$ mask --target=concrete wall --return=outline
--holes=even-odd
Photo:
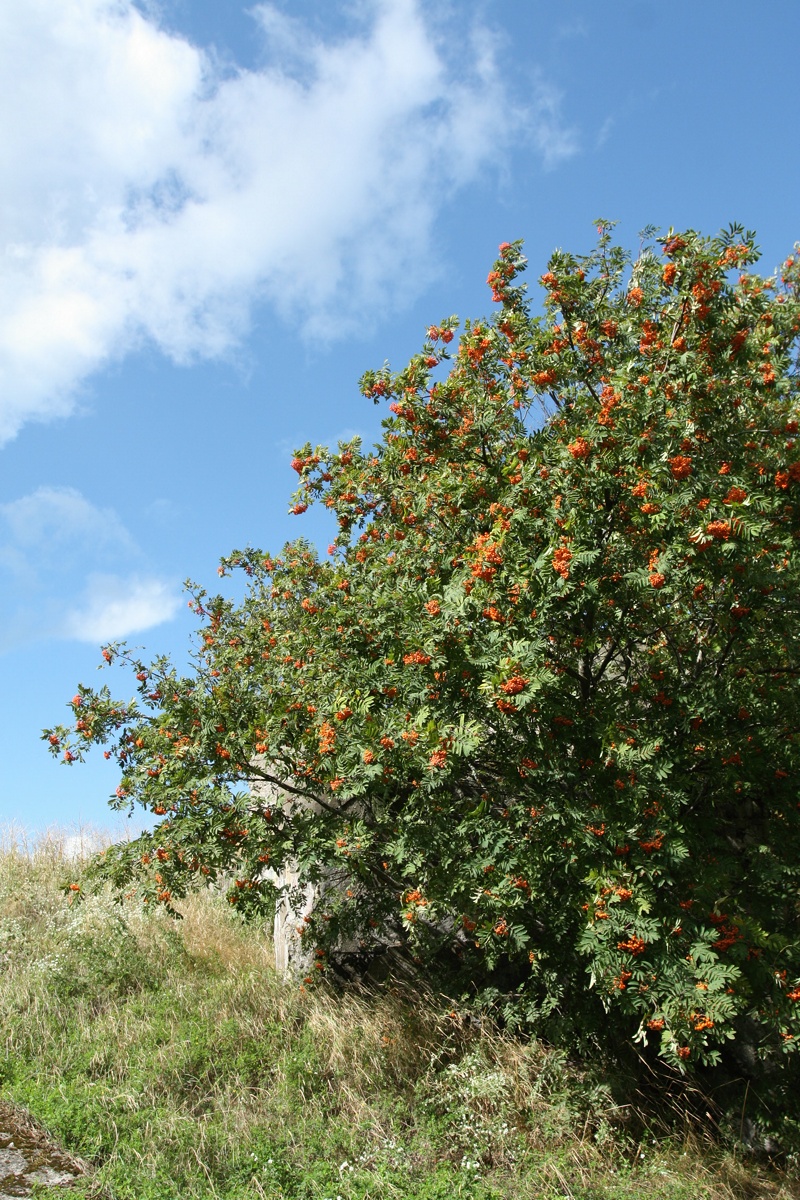
[[[304,917],[310,915],[319,897],[319,889],[308,883],[300,891],[300,878],[295,864],[288,864],[280,871],[265,870],[265,877],[271,880],[279,889],[280,894],[276,905],[273,934],[276,969],[283,974],[307,974],[311,966],[311,955],[302,949],[300,935]],[[270,802],[285,810],[294,806],[307,806],[313,803],[290,795],[272,783],[255,781],[250,784],[250,793],[262,804],[269,806]]]

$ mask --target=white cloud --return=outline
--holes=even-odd
[[[65,636],[96,644],[121,639],[133,633],[142,631],[172,618],[182,604],[173,587],[157,579],[121,578],[113,575],[93,574],[89,578],[84,599],[80,606],[67,614],[62,628]]]
[[[533,119],[531,133],[533,143],[542,156],[545,170],[550,171],[577,153],[579,149],[579,141],[576,129],[565,124],[561,112],[563,93],[539,77],[536,84],[532,109]]]
[[[83,380],[105,363],[148,340],[178,362],[224,354],[246,333],[252,302],[265,299],[313,332],[335,335],[361,312],[397,303],[414,267],[423,262],[436,212],[452,190],[475,176],[519,129],[523,114],[509,102],[489,37],[454,60],[426,24],[426,7],[417,0],[371,0],[361,8],[368,16],[358,31],[325,43],[266,3],[254,9],[270,55],[259,70],[220,70],[211,55],[158,25],[127,0],[27,0],[0,8],[0,171],[4,180],[0,243],[5,280],[0,309],[0,443],[14,436],[26,421],[70,413]],[[550,168],[576,149],[559,120],[557,98],[541,90],[528,116],[533,142]]]
[[[114,510],[94,506],[74,488],[40,487],[36,492],[0,506],[0,649],[41,638],[68,638],[96,643],[119,639],[172,618],[181,605],[180,592],[175,583],[147,572],[141,552]]]
[[[596,136],[595,145],[596,149],[600,149],[607,143],[615,124],[615,119],[611,116],[607,116],[604,120]]]
[[[8,530],[8,545],[36,551],[37,556],[45,555],[63,557],[68,553],[74,553],[77,544],[91,546],[97,549],[128,550],[134,546],[131,537],[113,510],[99,508],[90,503],[78,490],[70,487],[54,487],[42,486],[33,493],[0,506],[0,517]]]

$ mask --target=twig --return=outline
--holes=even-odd
[[[749,1091],[750,1081],[748,1078],[746,1085],[745,1093],[742,1106],[740,1124],[740,1130],[739,1139],[741,1143],[743,1140],[743,1132],[746,1104]]]

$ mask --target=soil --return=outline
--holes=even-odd
[[[53,1189],[55,1195],[64,1193],[78,1177],[87,1173],[88,1165],[61,1150],[25,1110],[0,1101],[0,1200],[31,1196],[34,1184]]]

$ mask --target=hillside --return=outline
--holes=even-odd
[[[73,1194],[119,1200],[368,1200],[393,1196],[400,1200],[492,1200],[565,1196],[577,1200],[631,1200],[644,1194],[666,1200],[733,1200],[738,1197],[800,1197],[797,1182],[744,1158],[741,1147],[716,1144],[680,1090],[648,1116],[613,1100],[613,1080],[594,1078],[542,1043],[518,1041],[464,1019],[443,997],[390,989],[375,994],[302,989],[275,976],[271,946],[262,929],[244,926],[217,894],[204,893],[182,904],[182,922],[104,893],[79,901],[68,884],[79,882],[83,863],[66,855],[63,840],[53,836],[27,848],[8,838],[0,854],[0,1101],[24,1107],[70,1155],[91,1165]]]

